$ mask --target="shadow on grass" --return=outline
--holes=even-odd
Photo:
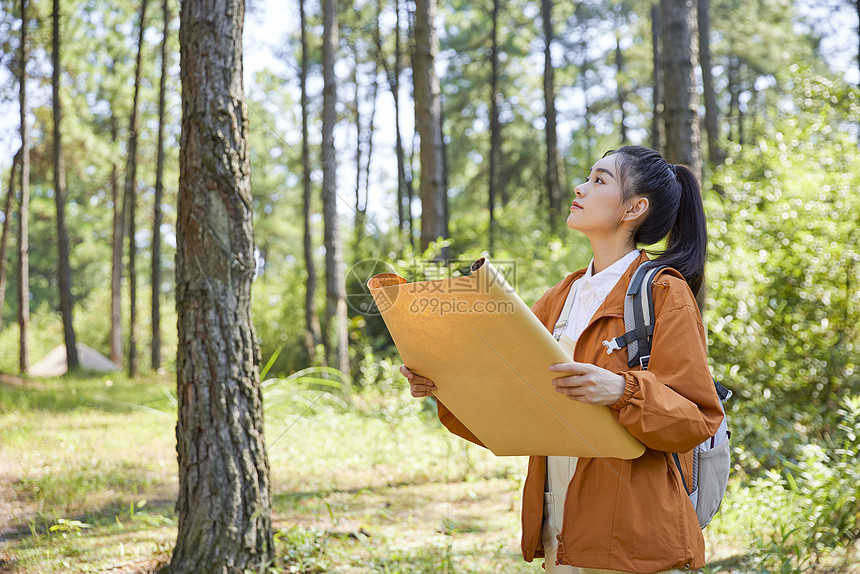
[[[44,411],[65,413],[84,408],[120,413],[138,410],[145,410],[170,416],[174,411],[169,393],[173,388],[173,382],[160,376],[141,377],[131,380],[121,373],[103,373],[92,371],[82,371],[55,378],[32,379],[0,373],[0,414],[10,412]]]
[[[749,564],[752,557],[752,553],[745,553],[743,554],[736,554],[719,560],[709,561],[701,572],[704,574],[715,574],[720,572],[724,572],[742,574],[746,574],[745,567]]]

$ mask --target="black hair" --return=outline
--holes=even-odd
[[[619,149],[607,152],[604,156],[617,155],[618,180],[621,188],[622,200],[627,201],[635,197],[646,197],[649,202],[649,207],[642,221],[634,230],[634,240],[636,244],[653,245],[668,236],[666,249],[659,254],[653,263],[667,265],[682,273],[694,294],[698,291],[703,279],[707,248],[707,238],[706,223],[699,184],[693,172],[687,166],[670,164],[658,152],[642,146],[626,146]]]

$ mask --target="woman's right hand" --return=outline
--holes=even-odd
[[[401,365],[400,372],[408,379],[412,396],[418,398],[432,396],[437,389],[433,381],[410,371],[405,365]]]

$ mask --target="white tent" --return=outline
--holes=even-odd
[[[54,377],[64,375],[68,370],[66,351],[65,345],[60,345],[52,350],[42,359],[30,367],[28,374],[32,377]],[[119,371],[119,367],[102,354],[82,343],[77,343],[76,346],[80,367],[85,369],[104,372],[109,371]]]

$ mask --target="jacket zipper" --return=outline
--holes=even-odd
[[[562,509],[562,519],[561,530],[557,536],[558,544],[558,548],[556,556],[556,565],[561,565],[560,557],[564,552],[564,547],[563,534],[565,530],[567,515],[567,501],[570,487],[580,466],[578,461],[572,477],[571,478],[565,489],[564,501]],[[605,314],[593,317],[580,334],[577,339],[577,343],[591,326],[599,320],[603,318],[623,318],[623,315],[615,313]],[[573,360],[578,363],[577,355],[578,345],[575,345],[573,355]]]

